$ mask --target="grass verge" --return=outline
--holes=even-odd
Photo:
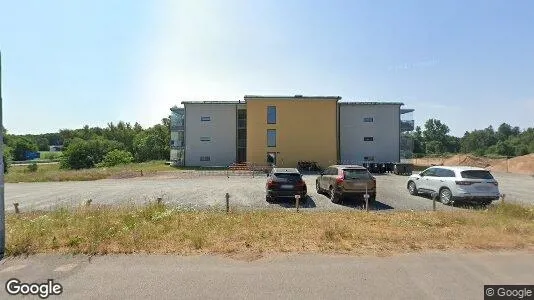
[[[289,252],[302,253],[338,253],[378,255],[426,250],[467,249],[526,249],[534,246],[534,208],[510,204],[492,206],[488,210],[453,212],[401,212],[387,213],[345,212],[325,212],[299,213],[276,211],[242,212],[227,214],[215,211],[182,211],[156,203],[141,207],[98,207],[71,209],[60,209],[50,212],[33,212],[7,215],[7,241],[6,254],[12,256],[51,252],[97,254],[120,253],[160,253],[193,254],[207,253],[235,255]]]
[[[143,175],[149,175],[157,172],[174,170],[163,162],[164,161],[150,161],[152,162],[136,163],[105,168],[96,168],[77,170],[70,170],[60,169],[59,164],[39,164],[37,171],[33,172],[28,171],[27,165],[12,165],[5,177],[5,182],[13,183],[22,182],[38,182],[61,181],[86,181],[110,178],[124,178],[141,176],[141,170],[143,170]]]

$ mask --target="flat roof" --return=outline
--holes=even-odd
[[[415,111],[415,109],[401,109],[401,114],[403,114],[410,113]]]
[[[244,98],[247,99],[289,99],[287,98],[294,99],[305,99],[309,100],[310,99],[331,100],[335,100],[337,101],[341,99],[341,96],[307,96],[299,95],[287,96],[289,95],[283,96],[277,96],[269,95],[265,96],[257,95],[245,95]]]
[[[339,102],[340,105],[395,105],[402,106],[405,104],[401,102]]]
[[[245,102],[243,101],[182,101],[181,103],[185,105],[186,104],[245,104]]]

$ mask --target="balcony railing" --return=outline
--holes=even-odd
[[[238,119],[237,122],[238,122],[237,125],[238,128],[246,128],[246,119]]]
[[[412,131],[415,129],[415,125],[414,120],[401,120],[400,126],[400,130],[403,132],[408,131]]]
[[[237,147],[242,148],[246,147],[246,139],[238,139],[237,143]]]

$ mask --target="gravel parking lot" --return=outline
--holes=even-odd
[[[265,202],[265,176],[235,175],[228,178],[221,173],[206,173],[210,176],[193,172],[182,173],[174,172],[164,176],[123,179],[111,179],[82,182],[11,183],[5,184],[6,200],[6,210],[13,211],[13,203],[17,201],[21,210],[48,209],[59,206],[77,206],[92,198],[92,204],[125,204],[129,203],[142,204],[162,196],[165,203],[195,209],[224,208],[224,193],[230,193],[230,202],[233,209],[294,209],[294,201],[283,201],[271,204]],[[376,175],[378,188],[377,201],[370,209],[378,211],[411,210],[432,210],[432,201],[424,197],[416,197],[409,195],[406,189],[407,176],[386,175]],[[495,175],[499,181],[501,192],[506,194],[506,201],[518,201],[529,204],[534,204],[534,177],[530,176],[504,173]],[[362,201],[350,201],[341,205],[331,203],[327,196],[315,193],[315,175],[304,175],[308,187],[309,197],[302,207],[306,211],[322,210],[363,209]],[[438,210],[466,209],[465,206],[455,207],[445,206],[438,202],[437,206]]]

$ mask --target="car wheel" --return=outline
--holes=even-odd
[[[412,195],[418,195],[418,191],[416,187],[416,184],[412,181],[411,180],[408,184],[408,190],[411,196]]]
[[[451,191],[447,188],[444,188],[440,191],[439,196],[440,200],[442,204],[447,205],[452,205],[453,203],[452,195]]]
[[[330,187],[329,192],[330,198],[332,202],[333,203],[337,204],[340,202],[340,198],[339,195],[336,194],[333,187]]]
[[[269,196],[266,196],[266,200],[268,203],[272,203],[273,202],[273,198]]]

